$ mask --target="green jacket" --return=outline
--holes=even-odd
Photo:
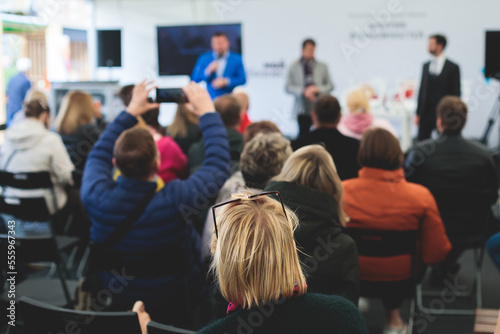
[[[199,333],[205,334],[242,333],[264,334],[269,333],[306,334],[311,333],[320,334],[324,333],[347,334],[363,334],[368,333],[363,319],[359,311],[352,303],[341,297],[307,293],[306,295],[282,300],[248,310],[238,309],[232,312],[226,317],[217,321],[202,329]]]
[[[264,191],[279,191],[286,206],[296,213],[299,219],[299,226],[295,232],[295,239],[299,250],[299,255],[307,274],[308,291],[318,293],[342,295],[357,305],[359,294],[359,260],[355,242],[347,235],[342,232],[342,228],[339,223],[337,202],[334,197],[320,191],[292,183],[271,181],[266,186]]]

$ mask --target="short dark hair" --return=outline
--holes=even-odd
[[[358,161],[361,166],[389,170],[394,170],[399,169],[402,165],[404,158],[398,139],[387,130],[380,128],[375,128],[366,131],[363,133],[358,154]]]
[[[338,101],[334,96],[329,95],[325,95],[318,98],[316,102],[314,103],[313,110],[316,116],[317,122],[321,124],[330,123],[334,123],[338,122],[341,113],[341,109],[340,105]]]
[[[268,121],[264,120],[264,121],[255,122],[248,125],[245,130],[243,135],[243,139],[244,143],[247,143],[259,133],[265,133],[263,134],[274,133],[278,133],[282,134],[280,130],[276,124],[270,121]]]
[[[129,178],[145,180],[152,174],[157,157],[157,150],[155,142],[152,136],[148,130],[143,128],[136,127],[125,131],[120,135],[115,144],[114,153],[116,164],[122,175]]]
[[[25,104],[25,110],[24,108],[25,116],[25,117],[30,118],[39,118],[42,113],[51,111],[45,102],[41,100],[34,100]]]
[[[468,110],[467,106],[459,97],[455,96],[448,95],[443,97],[440,101],[437,107],[436,113],[438,118],[442,119],[442,125],[444,132],[459,133],[460,134],[466,123]]]
[[[315,47],[316,46],[316,42],[313,39],[309,38],[307,39],[305,39],[302,44],[302,49],[303,49],[309,44],[310,44]]]
[[[147,111],[143,114],[141,116],[145,123],[153,128],[159,133],[162,135],[166,134],[165,128],[160,124],[158,118],[159,118],[160,110],[159,108],[154,108]],[[154,103],[154,101],[152,98],[148,97],[148,102],[150,103]]]
[[[125,106],[128,107],[132,97],[132,92],[135,86],[136,85],[130,84],[132,85],[127,85],[122,87],[118,93],[118,96],[122,101]]]
[[[446,37],[443,35],[439,34],[435,34],[431,36],[430,37],[430,38],[435,39],[437,44],[440,45],[442,45],[443,49],[446,47],[447,41]]]
[[[214,103],[215,109],[220,116],[226,128],[238,126],[241,122],[241,107],[237,99],[231,95],[227,94],[219,97],[215,99]]]
[[[228,38],[227,34],[225,32],[221,31],[217,31],[213,33],[212,36],[213,37],[223,37]]]

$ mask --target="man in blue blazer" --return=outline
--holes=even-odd
[[[222,32],[217,32],[212,35],[211,42],[212,51],[207,52],[200,55],[196,63],[191,77],[194,82],[206,81],[207,85],[207,89],[212,99],[225,94],[231,93],[235,87],[246,83],[246,77],[241,55],[229,51],[230,43],[226,34]]]

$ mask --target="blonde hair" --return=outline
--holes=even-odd
[[[281,203],[267,196],[262,196],[249,200],[242,193],[232,197],[241,197],[243,201],[222,207],[218,213],[216,220],[218,228],[218,240],[214,234],[212,244],[212,248],[214,252],[211,269],[215,275],[220,292],[227,301],[239,304],[242,308],[247,309],[283,298],[291,297],[296,286],[300,295],[305,294],[307,289],[305,277],[300,265],[294,240],[294,231],[298,224],[298,220],[295,214],[287,208],[285,217]]]
[[[338,206],[339,223],[343,226],[347,223],[349,219],[343,209],[342,203],[343,189],[342,184],[337,172],[336,167],[332,158],[325,148],[319,145],[309,145],[299,149],[292,154],[285,163],[280,174],[273,178],[274,181],[281,181],[294,183],[326,193],[332,196],[336,199]]]
[[[172,137],[183,137],[187,136],[188,130],[188,124],[199,124],[198,118],[190,111],[185,103],[179,103],[177,109],[173,122],[167,127],[167,133]]]
[[[48,100],[46,94],[40,90],[39,90],[35,88],[31,88],[27,93],[25,99],[25,103],[28,103],[32,101],[42,101],[46,104],[48,104]]]
[[[91,95],[81,91],[70,91],[63,99],[56,120],[56,131],[61,134],[68,135],[74,134],[80,126],[92,123],[94,120],[94,110],[93,101]]]
[[[354,114],[368,113],[370,109],[369,99],[365,90],[363,89],[358,89],[350,92],[347,96],[347,106],[350,112]]]

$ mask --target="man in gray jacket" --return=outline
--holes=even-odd
[[[314,56],[316,43],[311,39],[306,39],[302,44],[302,57],[298,60],[292,63],[289,69],[286,85],[286,91],[295,96],[294,115],[298,115],[299,129],[299,137],[308,133],[312,123],[310,115],[311,109],[314,102],[318,96],[329,94],[333,89],[333,85],[329,75],[327,65],[323,63],[316,61]]]

